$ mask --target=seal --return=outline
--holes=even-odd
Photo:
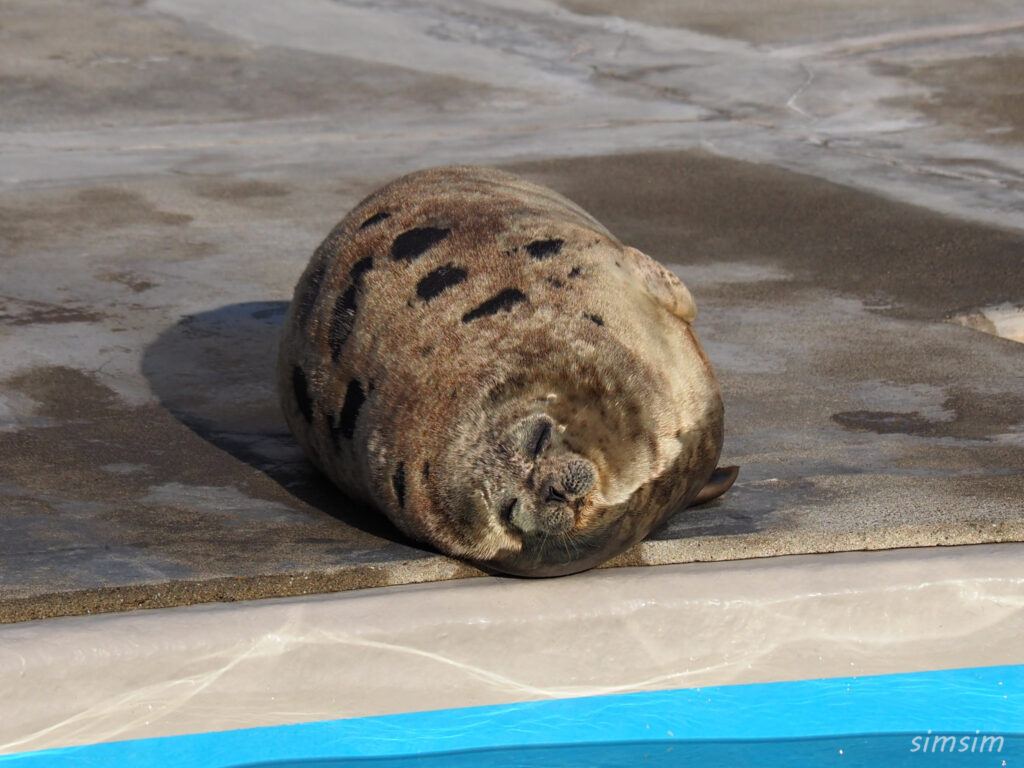
[[[363,501],[385,514],[405,535],[488,570],[527,576],[554,576],[592,568],[642,539],[676,509],[715,498],[732,484],[735,467],[714,474],[723,439],[723,404],[710,364],[691,327],[697,310],[690,292],[676,276],[636,249],[625,246],[587,212],[554,191],[498,170],[460,166],[428,169],[395,180],[363,200],[331,232],[315,252],[296,287],[280,342],[277,377],[284,417],[310,460],[348,496]]]

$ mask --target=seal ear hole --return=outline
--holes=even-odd
[[[553,427],[553,421],[549,418],[544,416],[533,426],[529,433],[527,444],[527,449],[531,457],[535,459],[540,457],[547,448],[550,443]]]

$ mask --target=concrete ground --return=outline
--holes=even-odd
[[[694,292],[701,314],[696,327],[721,381],[728,418],[723,460],[743,467],[737,486],[717,503],[683,513],[612,565],[673,563],[799,553],[1024,540],[1024,346],[1017,342],[1024,294],[1024,2],[783,0],[770,10],[742,2],[607,2],[600,0],[293,2],[166,0],[79,3],[9,0],[0,14],[0,621],[474,576],[476,570],[409,544],[379,519],[340,498],[301,458],[278,413],[271,382],[276,335],[295,281],[316,245],[349,208],[383,181],[416,168],[452,162],[502,165],[552,186],[583,205],[623,240],[670,264]]]

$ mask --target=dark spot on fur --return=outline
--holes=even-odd
[[[430,463],[425,461],[422,466],[421,471],[422,475],[425,480],[429,480],[430,476]]]
[[[429,301],[447,289],[465,281],[467,277],[467,271],[460,267],[456,267],[449,263],[434,270],[420,280],[417,285],[417,295],[425,301]]]
[[[551,285],[556,288],[563,288],[565,284],[563,281],[558,279],[551,276],[547,276],[547,282]]]
[[[351,284],[337,300],[331,314],[328,338],[328,342],[332,357],[336,361],[340,356],[341,350],[352,330],[355,322],[357,308],[356,299],[356,286]]]
[[[342,408],[336,423],[336,432],[348,439],[352,439],[360,411],[365,401],[365,395],[360,382],[354,379],[349,382]]]
[[[304,326],[311,310],[317,300],[326,269],[326,262],[322,262],[316,268],[304,284],[301,293],[296,299],[296,310],[295,315],[296,321],[300,326]]]
[[[616,267],[621,268],[621,266],[620,262],[616,261],[615,264]]]
[[[312,401],[308,387],[308,382],[304,372],[300,366],[294,366],[292,374],[292,385],[296,403],[302,416],[307,423],[311,423],[312,419]]]
[[[580,266],[574,266],[567,276],[570,278],[574,278],[580,275],[582,271]]]
[[[417,258],[433,246],[447,238],[451,230],[432,227],[426,227],[412,229],[402,233],[394,241],[391,249],[392,257],[396,260],[402,260],[411,261]]]
[[[537,240],[528,244],[526,248],[530,256],[538,260],[543,260],[555,256],[560,252],[565,240],[560,239],[546,239],[544,240]]]
[[[463,315],[462,322],[467,323],[482,317],[495,314],[504,310],[509,310],[517,304],[527,300],[526,294],[517,289],[511,288],[502,291],[484,302],[477,307]]]
[[[603,318],[599,315],[585,312],[584,316],[599,326],[603,326],[604,322]]]
[[[392,477],[392,483],[398,502],[400,508],[404,508],[405,496],[405,473],[404,462],[399,462],[397,467]]]
[[[373,269],[374,264],[374,260],[372,256],[367,256],[355,263],[350,270],[349,275],[351,283],[357,287],[357,289],[362,287],[362,279],[365,273]]]
[[[389,218],[391,213],[381,211],[371,216],[360,225],[359,229],[362,230]]]

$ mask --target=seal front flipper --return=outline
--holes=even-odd
[[[635,248],[626,246],[624,250],[624,267],[646,286],[650,294],[668,311],[688,323],[693,323],[697,316],[697,309],[691,293],[677,276],[650,257]]]
[[[703,504],[721,496],[733,485],[738,475],[739,466],[717,467],[707,482],[690,504],[691,507]]]

